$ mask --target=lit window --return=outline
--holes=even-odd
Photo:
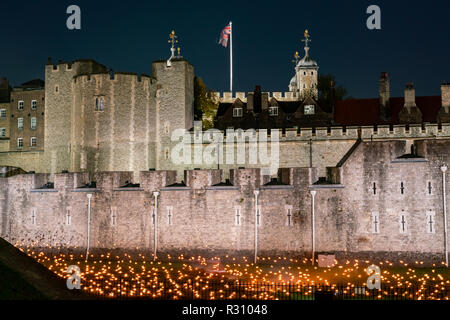
[[[233,117],[242,117],[243,115],[243,109],[241,108],[234,108],[233,111]]]
[[[30,146],[32,147],[36,147],[37,145],[37,138],[35,137],[31,137],[30,142]]]
[[[311,115],[315,113],[315,106],[313,105],[305,105],[304,108],[304,114],[307,115]]]
[[[1,119],[5,119],[6,117],[6,109],[0,109],[0,117]]]
[[[18,129],[21,129],[19,130],[23,129],[23,118],[18,118]]]
[[[6,128],[0,128],[0,137],[5,137],[6,135]]]
[[[272,106],[274,107],[269,107],[269,115],[272,116],[278,116],[278,107],[276,106]]]
[[[36,117],[32,117],[31,120],[31,129],[35,130],[36,128],[37,122]]]
[[[20,100],[18,103],[18,110],[24,110],[24,101]]]
[[[37,100],[32,100],[31,104],[31,108],[32,110],[36,110],[37,108]]]
[[[18,148],[22,148],[23,146],[23,138],[18,138],[17,140],[17,144]]]

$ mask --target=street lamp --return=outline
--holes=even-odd
[[[156,260],[157,254],[157,214],[158,202],[157,204],[159,192],[153,192],[154,198],[155,198],[154,207],[154,246],[154,260]]]
[[[90,226],[91,206],[91,202],[92,194],[87,194],[88,202],[88,215],[87,232],[87,248],[86,257],[86,261],[88,261],[89,252],[90,246]]]
[[[449,266],[448,255],[448,239],[447,220],[447,216],[446,189],[446,172],[448,169],[447,164],[446,166],[445,164],[441,166],[443,186],[442,185],[443,195],[443,205],[444,225],[444,233],[445,253],[446,264],[447,268]]]
[[[315,198],[316,192],[315,190],[311,190],[310,192],[311,196],[311,212],[312,218],[311,216],[312,222],[312,265],[314,265],[315,249]]]

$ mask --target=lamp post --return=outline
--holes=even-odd
[[[157,214],[158,202],[158,198],[159,192],[153,192],[154,198],[155,198],[154,211],[154,237],[153,241],[154,243],[154,260],[156,260],[157,256]]]
[[[316,192],[315,190],[311,190],[310,192],[311,196],[311,208],[312,232],[312,265],[314,265],[315,261],[314,262],[315,252],[315,198]]]
[[[447,165],[442,165],[444,166],[441,166],[443,186],[442,185],[443,195],[443,206],[444,226],[444,234],[445,254],[446,266],[448,267],[449,266],[448,255],[448,241],[447,212],[446,191],[446,172],[448,169]]]
[[[91,202],[92,194],[87,194],[88,202],[88,214],[87,231],[87,248],[86,257],[86,261],[88,261],[89,252],[90,246],[90,226],[91,206]]]
[[[254,262],[255,264],[257,263],[257,259],[258,241],[258,200],[259,190],[255,190],[254,192],[255,198],[255,206],[254,225]]]

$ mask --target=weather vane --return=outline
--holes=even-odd
[[[296,60],[292,60],[293,64],[294,62],[296,66],[298,64],[299,56],[300,58],[298,51],[296,51],[294,55],[294,59]]]
[[[309,48],[309,42],[311,42],[311,41],[308,29],[306,29],[304,33],[304,37],[306,37],[300,41],[305,42],[305,55],[308,56]]]
[[[174,57],[175,51],[175,44],[178,43],[178,39],[177,41],[178,36],[176,35],[174,30],[171,30],[173,31],[169,34],[169,38],[168,43],[171,44],[171,48],[170,49],[171,53],[171,57],[167,60],[167,66],[171,66],[171,61],[175,56]]]

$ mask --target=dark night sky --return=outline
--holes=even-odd
[[[392,96],[402,96],[405,82],[415,82],[417,95],[439,95],[441,81],[450,79],[450,41],[449,30],[450,2],[446,1],[309,1],[260,1],[256,2],[238,1],[207,2],[193,1],[24,1],[3,3],[0,13],[1,32],[0,75],[5,76],[15,85],[34,78],[44,78],[44,66],[49,56],[55,61],[91,58],[115,70],[151,74],[151,61],[169,58],[167,38],[173,27],[179,36],[183,56],[193,64],[197,75],[203,78],[207,86],[218,91],[227,91],[229,80],[229,50],[217,45],[220,31],[229,21],[233,21],[234,77],[234,91],[251,91],[256,83],[261,85],[264,91],[285,91],[293,74],[292,54],[297,50],[303,55],[301,39],[305,28],[309,29],[312,39],[310,54],[320,65],[319,73],[334,73],[338,83],[344,85],[354,97],[376,97],[380,72],[387,71],[391,79]],[[66,7],[72,4],[80,5],[82,13],[82,30],[70,32],[66,27]],[[382,13],[382,30],[371,31],[366,28],[366,8],[372,4],[380,5]]]

